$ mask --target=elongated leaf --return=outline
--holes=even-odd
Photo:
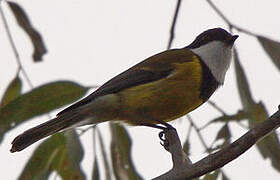
[[[210,173],[206,174],[203,178],[203,180],[217,180],[220,172],[219,169],[215,171],[213,172],[215,173]]]
[[[269,56],[277,68],[280,70],[280,42],[275,41],[265,37],[261,36],[257,36],[257,38],[262,46],[263,48]]]
[[[19,96],[8,104],[0,109],[0,142],[7,131],[13,128],[29,119],[46,113],[70,103],[80,98],[87,92],[88,88],[83,87],[76,83],[68,81],[56,81],[58,82],[49,83],[34,89],[29,92]]]
[[[107,155],[105,150],[105,146],[103,140],[103,139],[100,132],[99,132],[98,128],[96,128],[96,132],[97,132],[100,144],[102,156],[104,165],[105,169],[104,167],[105,173],[105,178],[106,180],[110,180],[112,179],[111,174],[109,163]]]
[[[190,144],[188,138],[183,145],[183,151],[188,155],[190,155]]]
[[[77,166],[78,164],[78,167],[80,162],[81,162],[84,155],[84,152],[79,138],[76,132],[72,130],[70,130],[65,132],[66,138],[66,146],[68,155],[70,160],[71,160],[73,167]]]
[[[92,174],[92,180],[100,180],[99,166],[96,158],[96,154],[94,160],[94,166]]]
[[[112,138],[111,147],[111,152],[113,167],[114,173],[115,175],[117,180],[137,180],[142,179],[138,173],[137,172],[132,161],[131,156],[131,140],[129,135],[125,128],[122,126],[123,125],[110,123],[111,132]]]
[[[33,55],[33,59],[35,62],[43,60],[42,59],[42,57],[47,51],[42,38],[40,34],[32,25],[26,13],[20,5],[14,2],[8,1],[7,2],[13,13],[16,18],[17,22],[22,29],[27,33],[32,42],[34,49]]]
[[[229,140],[231,138],[231,134],[230,130],[228,126],[228,124],[225,124],[218,132],[217,137],[216,135],[216,140],[222,139],[227,140]]]
[[[80,165],[83,155],[83,151],[78,137],[75,131],[72,130],[65,133],[66,134],[60,133],[56,134],[42,143],[35,151],[27,163],[25,167],[20,176],[19,180],[46,180],[50,174],[55,170],[63,179],[67,179],[84,180],[85,178],[84,172],[81,170]],[[73,160],[73,156],[79,157],[78,161]],[[72,150],[69,146],[71,146]]]
[[[236,75],[237,84],[240,97],[242,105],[243,105],[245,111],[248,111],[249,107],[254,105],[254,101],[252,97],[249,84],[243,68],[240,63],[239,57],[236,49],[234,47],[234,60]]]
[[[237,52],[236,53],[236,49],[234,52],[235,56],[234,56],[236,72],[238,88],[242,104],[244,109],[248,114],[249,127],[251,128],[262,122],[266,120],[269,116],[263,104],[254,102],[254,101],[251,95],[248,82],[243,69],[240,64]],[[257,147],[261,154],[262,154],[263,158],[269,158],[271,162],[273,167],[277,170],[280,171],[280,143],[278,137],[274,131],[257,143]]]
[[[278,137],[276,133],[274,131],[267,136],[265,137],[260,141],[257,144],[258,149],[262,155],[264,159],[269,158],[273,167],[280,172],[280,160],[279,162],[280,156],[280,142]],[[266,120],[269,116],[263,104],[261,103],[257,104],[255,104],[253,108],[250,109],[249,126],[249,127],[253,127],[262,122]]]
[[[229,179],[225,173],[224,172],[220,173],[222,174],[222,180],[229,180]]]
[[[96,125],[94,129],[93,127],[93,141],[94,157],[93,169],[92,174],[92,180],[100,180],[99,163],[98,165],[96,150],[96,135],[97,131],[96,130],[97,126]]]
[[[216,151],[214,150],[220,149],[229,144],[230,144],[231,136],[232,138],[231,132],[229,128],[227,122],[218,132],[214,141],[211,146],[211,151]],[[222,143],[218,144],[214,146],[213,145],[219,140],[223,140]]]
[[[247,112],[241,110],[239,111],[235,114],[231,115],[224,115],[216,118],[212,120],[208,123],[207,122],[206,126],[213,123],[222,122],[233,122],[240,121],[244,120],[248,118],[248,116]]]
[[[2,107],[6,105],[14,99],[21,94],[22,84],[21,79],[18,77],[20,76],[16,76],[11,82],[7,88],[2,98],[1,103],[1,107]]]

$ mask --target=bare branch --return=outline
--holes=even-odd
[[[191,165],[189,164],[185,165],[185,167],[174,165],[172,169],[166,173],[158,177],[154,178],[154,180],[169,180],[182,179],[187,180],[198,177],[215,170],[222,167],[228,163],[235,159],[245,152],[255,144],[261,139],[280,126],[280,105],[278,111],[265,121],[259,124],[250,130],[234,142],[225,147],[217,152],[213,153],[209,155],[197,162]],[[170,143],[175,144],[180,142],[178,136],[172,135],[177,138],[173,139],[170,139],[169,133],[166,133],[166,138]],[[179,157],[182,155],[174,155],[171,153],[177,153],[182,150],[170,150],[172,157],[175,156]],[[178,162],[173,160],[173,163]],[[177,145],[176,148],[180,148]]]
[[[253,36],[257,36],[256,34],[249,31],[236,25],[229,20],[217,7],[211,0],[206,0],[206,1],[212,8],[226,23],[229,27],[229,29],[233,29],[232,28],[236,29],[236,30],[247,34]]]
[[[214,102],[210,100],[208,100],[207,103],[209,104],[215,109],[219,112],[224,115],[226,115],[225,111],[221,108]]]
[[[187,117],[191,124],[194,128],[203,146],[209,154],[210,152],[208,146],[205,141],[204,138],[203,139],[201,132],[200,134],[200,129],[198,127],[193,121],[191,117],[192,116],[187,115]]]
[[[181,4],[181,0],[178,0],[177,2],[176,9],[174,14],[172,23],[170,31],[170,35],[168,44],[167,49],[170,49],[175,36],[175,32],[174,34],[177,19],[179,11]]]
[[[17,62],[18,66],[18,72],[21,71],[22,71],[23,75],[25,78],[27,82],[31,88],[32,90],[34,86],[33,85],[22,64],[21,61],[19,54],[14,41],[9,27],[2,7],[2,4],[0,4],[0,14],[3,21],[6,32],[11,46]],[[2,3],[1,0],[0,3]]]

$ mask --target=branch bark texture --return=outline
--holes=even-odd
[[[172,155],[173,164],[173,168],[169,171],[165,173],[160,176],[153,179],[154,180],[173,180],[180,179],[189,180],[198,177],[222,167],[238,157],[245,152],[260,140],[274,130],[280,126],[280,105],[278,111],[265,121],[259,124],[250,130],[234,142],[222,149],[218,151],[207,156],[194,164],[190,164],[190,161],[187,161],[189,163],[185,163],[175,164],[181,162],[186,162],[186,157],[181,155],[182,149],[177,149],[182,147],[177,145],[181,142],[177,135],[176,131],[172,130],[166,133],[166,138],[170,144],[169,151]],[[178,158],[183,158],[183,160],[178,160]]]

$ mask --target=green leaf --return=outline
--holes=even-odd
[[[93,129],[93,141],[94,157],[93,169],[92,174],[92,180],[100,180],[100,176],[99,167],[97,159],[96,150],[96,131],[97,127],[96,125]]]
[[[216,140],[222,139],[226,140],[229,140],[231,137],[231,133],[227,123],[218,131],[218,133],[215,139]]]
[[[34,49],[33,55],[33,59],[35,62],[42,61],[42,57],[47,51],[42,38],[40,34],[32,25],[26,13],[20,5],[14,2],[8,1],[7,2],[15,17],[19,26],[27,33],[32,42]]]
[[[279,139],[275,131],[268,135],[258,142],[257,143],[257,147],[264,159],[269,158],[273,167],[280,172],[280,160],[279,162],[280,156],[280,144]],[[253,108],[250,109],[249,126],[251,128],[262,122],[266,120],[269,116],[263,104],[259,103],[260,104],[255,104]]]
[[[53,171],[56,171],[63,179],[72,180],[70,179],[81,180],[85,180],[85,173],[81,170],[80,165],[83,155],[83,150],[78,137],[75,131],[73,130],[64,133],[58,133],[49,138],[45,141],[36,149],[27,163],[18,180],[46,180]],[[72,156],[77,156],[79,160],[75,161]],[[71,146],[70,143],[74,143]],[[74,149],[69,149],[70,147]]]
[[[188,155],[190,155],[190,144],[188,138],[183,145],[183,151]]]
[[[33,118],[33,117],[41,115],[68,104],[80,98],[87,92],[88,88],[83,87],[76,83],[68,81],[58,81],[43,85],[28,92],[19,96],[12,101],[8,104],[0,109],[0,143],[5,133],[15,127],[29,119]]]
[[[111,148],[110,146],[113,167],[114,173],[116,177],[117,180],[137,180],[142,179],[136,170],[132,161],[131,154],[131,140],[129,135],[127,131],[122,125],[110,123],[111,135],[112,135]]]
[[[232,122],[239,122],[248,118],[248,116],[247,112],[243,111],[244,110],[239,110],[236,114],[230,115],[223,115],[214,119],[210,121],[201,128],[202,129],[206,128],[207,127],[211,124],[221,122],[225,123]]]
[[[230,144],[230,140],[232,136],[229,128],[227,122],[218,132],[215,139],[212,144],[210,149],[208,149],[212,152],[218,149],[220,149],[224,147],[229,144]],[[215,146],[213,146],[216,141],[218,141],[219,140],[223,140],[223,142]]]
[[[6,91],[5,91],[1,101],[1,107],[4,107],[6,105],[21,94],[22,85],[21,78],[20,80],[19,76],[16,76],[10,83],[7,88]]]
[[[212,123],[218,122],[222,122],[241,121],[247,119],[248,115],[245,111],[241,110],[239,110],[236,114],[230,115],[224,115],[220,117],[216,118],[215,119],[210,122]]]
[[[220,173],[222,174],[222,180],[229,180],[229,179],[224,172]]]
[[[250,107],[254,105],[254,101],[252,97],[249,84],[245,73],[243,68],[240,63],[239,57],[236,49],[234,47],[234,60],[236,75],[237,84],[240,97],[242,105],[243,105],[245,111],[247,111]]]
[[[267,54],[268,54],[272,61],[279,70],[280,70],[280,42],[275,41],[265,37],[261,36],[257,36],[257,38],[260,43]]]
[[[215,173],[207,173],[203,178],[203,180],[217,180],[218,178],[219,173],[220,173],[219,169],[215,171],[213,172]]]
[[[100,144],[102,156],[104,165],[105,175],[106,179],[105,177],[106,180],[110,180],[112,179],[111,174],[109,163],[105,149],[105,148],[104,144],[103,139],[100,132],[96,126],[96,130]]]
[[[248,114],[249,127],[251,128],[256,126],[258,124],[266,120],[269,116],[263,104],[254,102],[250,91],[248,82],[245,74],[244,71],[239,62],[239,58],[236,50],[234,48],[234,56],[236,72],[238,88],[243,108]],[[262,154],[263,158],[269,158],[271,162],[273,167],[277,170],[280,171],[280,144],[279,139],[276,133],[272,132],[267,136],[257,143],[257,147],[261,154]]]
[[[66,130],[65,134],[67,138],[66,139],[66,146],[68,153],[69,158],[74,166],[80,165],[78,164],[82,161],[84,154],[84,153],[81,142],[80,141],[79,137],[76,132],[77,131],[71,130],[67,131]]]
[[[100,180],[99,168],[96,156],[96,153],[95,155],[94,162],[94,166],[92,174],[92,180]]]

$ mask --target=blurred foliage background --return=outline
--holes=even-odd
[[[125,180],[142,179],[141,172],[138,172],[131,156],[132,140],[129,133],[123,125],[117,124],[110,124],[111,137],[110,142],[110,152],[107,152],[104,144],[102,134],[97,126],[81,130],[71,130],[56,134],[40,143],[27,162],[22,170],[18,179],[48,179],[54,171],[63,179],[92,179],[96,180],[101,179],[109,179]],[[22,64],[16,45],[13,38],[17,34],[11,34],[8,21],[16,21],[18,25],[26,34],[29,38],[34,50],[32,56],[33,63],[44,63],[44,56],[47,52],[46,44],[49,42],[44,40],[44,35],[39,32],[33,25],[31,21],[32,14],[29,14],[19,3],[8,1],[1,1],[0,11],[2,20],[1,28],[5,28],[7,35],[18,65],[13,80],[7,85],[1,98],[0,115],[0,143],[8,132],[34,117],[45,115],[52,111],[74,102],[98,86],[87,87],[73,80],[65,81],[54,81],[37,86],[34,86]],[[190,116],[187,117],[190,123],[189,127],[184,127],[187,132],[187,136],[184,140],[184,149],[188,154],[192,147],[191,134],[196,132],[205,150],[208,154],[232,142],[232,130],[228,124],[235,123],[244,128],[248,129],[265,120],[269,117],[265,104],[259,101],[254,100],[247,76],[241,63],[238,48],[234,48],[234,65],[238,91],[242,108],[234,114],[230,114],[226,113],[223,107],[218,107],[214,101],[209,102],[221,115],[210,121],[204,127],[198,127]],[[221,18],[228,27],[229,31],[239,32],[256,39],[275,66],[279,71],[280,65],[280,43],[273,39],[256,34],[233,23],[209,0],[205,0],[210,6]],[[280,152],[279,133],[273,132],[257,144],[257,147],[264,160],[268,159],[275,170],[280,171]],[[94,158],[92,173],[91,177],[86,174],[80,163],[84,156],[84,147],[81,145],[80,138],[84,133],[92,132],[89,129],[93,132],[94,149],[100,147],[102,154],[102,158]],[[168,49],[172,46],[175,35],[176,24],[179,20],[178,13],[183,10],[181,7],[182,0],[178,0],[174,12],[170,29],[169,40],[167,45]],[[206,142],[201,132],[211,125],[217,123],[222,124],[221,128],[216,130],[216,138],[211,142]],[[200,178],[201,179],[221,179],[226,180],[230,178],[222,168]],[[6,11],[13,14],[15,19],[7,19],[2,5],[5,4]],[[29,91],[23,92],[22,87],[25,82],[29,87]],[[95,143],[100,143],[97,147]]]

